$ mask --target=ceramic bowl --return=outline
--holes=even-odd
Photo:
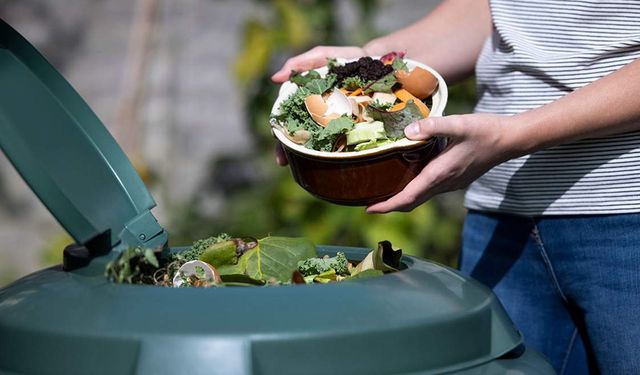
[[[326,152],[309,149],[290,140],[285,134],[285,130],[275,121],[271,122],[273,134],[281,144],[289,163],[292,174],[296,182],[310,193],[319,198],[336,204],[356,206],[368,205],[385,200],[401,191],[442,150],[444,141],[434,138],[422,141],[413,141],[405,138],[376,148],[354,152]],[[446,83],[439,73],[427,65],[405,58],[405,61],[410,69],[418,66],[431,72],[438,80],[438,88],[432,96],[432,104],[430,108],[430,117],[442,116],[447,102],[448,92]],[[289,97],[298,87],[288,80],[281,86],[278,97],[272,109],[272,114],[277,114],[281,102]],[[316,69],[322,76],[327,73],[327,67]],[[343,63],[349,60],[338,60]]]

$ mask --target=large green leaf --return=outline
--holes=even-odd
[[[255,280],[269,281],[274,279],[280,282],[286,283],[291,281],[293,271],[297,269],[298,262],[313,257],[317,256],[316,248],[313,242],[305,238],[285,237],[274,237],[267,237],[258,241],[258,246],[244,253],[238,260],[238,264],[229,264],[220,266],[218,270],[225,280],[225,275],[245,275]]]
[[[241,258],[247,258],[247,263],[246,274],[255,279],[264,280],[275,279],[281,282],[289,282],[292,276],[292,272],[297,269],[298,262],[308,258],[317,256],[316,248],[312,241],[305,238],[283,237],[267,237],[259,241],[258,246],[244,254]]]

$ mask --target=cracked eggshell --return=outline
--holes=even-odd
[[[345,94],[335,88],[330,95],[328,95],[326,99],[319,95],[310,95],[305,98],[305,107],[310,114],[313,120],[325,128],[331,120],[336,119],[344,115],[351,115],[353,111],[351,103]]]
[[[205,281],[212,281],[216,283],[222,283],[221,277],[218,271],[208,263],[198,260],[193,260],[183,264],[176,273],[173,279],[173,287],[179,287],[183,284],[183,280],[181,274],[188,276],[196,274],[196,267],[200,267],[204,270],[205,276]]]
[[[420,67],[415,67],[412,71],[408,72],[400,70],[395,73],[396,78],[403,88],[416,97],[422,100],[432,95],[438,87],[438,78],[427,70]]]
[[[391,93],[375,92],[372,97],[372,100],[377,101],[382,104],[389,104],[393,105],[395,102],[397,98],[395,94]]]

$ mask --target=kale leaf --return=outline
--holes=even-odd
[[[348,268],[348,260],[343,252],[338,252],[335,257],[315,258],[311,258],[298,262],[298,271],[304,276],[308,276],[322,274],[332,269],[335,271],[335,274],[343,276],[349,276],[350,272]]]

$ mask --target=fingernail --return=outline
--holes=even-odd
[[[418,123],[415,122],[410,124],[404,129],[405,134],[408,138],[412,138],[418,136],[420,133],[420,128]]]

